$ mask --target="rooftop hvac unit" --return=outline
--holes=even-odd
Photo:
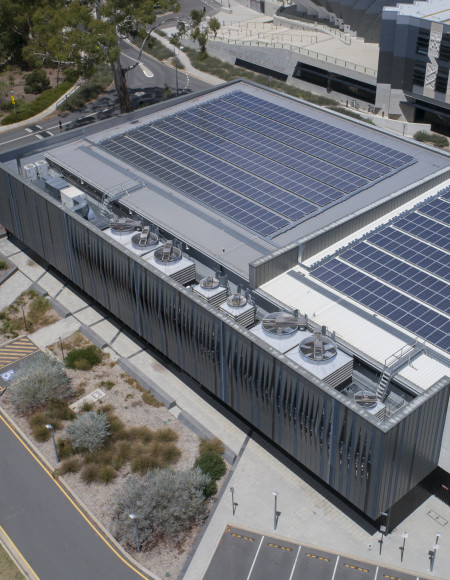
[[[38,179],[38,171],[36,165],[33,163],[28,164],[24,165],[24,175],[26,179],[30,181],[34,181]]]
[[[300,342],[299,346],[286,354],[290,359],[313,374],[319,379],[336,388],[348,381],[352,377],[353,367],[353,358],[339,350],[335,342],[317,330],[312,335],[310,334]]]
[[[208,276],[203,278],[198,285],[193,286],[193,291],[199,295],[203,298],[210,304],[215,307],[219,307],[219,305],[226,301],[228,292],[226,287],[221,286],[219,279],[212,276]]]
[[[303,338],[310,335],[306,331],[306,317],[296,315],[285,312],[275,312],[265,316],[261,323],[250,331],[283,354],[295,347],[299,345]]]
[[[188,284],[195,280],[196,273],[195,264],[189,259],[183,255],[181,249],[174,246],[173,241],[171,240],[165,243],[149,254],[143,257],[146,261],[168,276],[182,284]]]
[[[230,295],[219,307],[219,309],[231,317],[240,324],[246,327],[252,326],[254,324],[256,315],[256,307],[242,294],[236,293]]]
[[[354,402],[359,406],[363,408],[371,414],[384,421],[386,417],[386,405],[378,400],[376,394],[369,391],[360,391],[354,395]]]
[[[49,177],[44,180],[44,190],[51,195],[51,196],[61,202],[61,190],[69,187],[69,183],[61,177]]]
[[[141,231],[135,231],[142,226],[141,221],[127,218],[119,218],[110,222],[110,227],[103,231],[105,234],[119,242],[128,250],[137,255],[143,256],[153,251],[162,245],[159,241],[157,234],[151,231],[150,226],[144,226]]]
[[[48,163],[44,160],[40,160],[35,163],[40,179],[44,179],[48,177],[49,173],[49,167]]]

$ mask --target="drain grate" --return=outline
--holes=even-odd
[[[448,522],[448,520],[447,520],[441,516],[436,512],[433,510],[431,510],[427,512],[427,515],[442,526],[445,526]]]

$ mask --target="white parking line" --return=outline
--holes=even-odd
[[[336,573],[337,568],[340,556],[337,557],[337,558],[335,567],[332,578],[331,580],[334,580]]]
[[[247,580],[249,580],[251,575],[259,553],[262,543],[264,539],[264,536],[262,536],[261,539],[259,546],[252,564],[250,571],[248,575]]]
[[[297,554],[295,560],[292,570],[291,574],[290,575],[289,580],[293,580],[292,579],[295,569],[297,563],[301,548],[301,546],[299,546]]]

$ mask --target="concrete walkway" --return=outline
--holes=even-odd
[[[154,358],[112,321],[104,318],[94,304],[87,302],[58,279],[33,261],[6,238],[1,238],[0,252],[20,268],[10,280],[0,287],[0,304],[11,303],[21,292],[35,284],[44,290],[65,316],[62,320],[31,335],[32,340],[43,348],[80,328],[87,328],[116,360],[126,361],[126,366],[145,378],[170,400],[176,403],[171,412],[187,416],[206,433],[214,434],[222,440],[231,454],[241,455],[232,468],[231,476],[219,498],[201,541],[184,575],[185,580],[198,580],[202,578],[227,524],[239,525],[273,535],[273,491],[278,491],[278,508],[281,513],[276,533],[281,537],[397,567],[423,575],[429,574],[428,551],[432,549],[437,532],[441,533],[440,547],[431,577],[446,580],[450,579],[450,508],[434,497],[430,498],[385,539],[381,557],[378,548],[379,533],[368,533],[353,520],[291,471],[252,439],[246,444],[246,434],[208,404]],[[405,531],[409,533],[403,564],[400,563],[401,534]],[[238,505],[233,517],[229,485],[234,487],[234,498]]]

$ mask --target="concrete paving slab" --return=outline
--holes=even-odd
[[[110,345],[121,357],[127,358],[132,356],[142,350],[140,346],[132,340],[125,334],[121,332]]]
[[[112,342],[119,331],[119,328],[108,320],[103,320],[98,323],[91,326],[90,328],[104,340],[108,343]]]
[[[0,251],[4,256],[8,257],[21,252],[20,249],[5,237],[0,239]]]
[[[11,304],[25,291],[32,285],[32,281],[20,271],[17,271],[0,286],[0,310]]]
[[[47,292],[50,297],[53,297],[61,291],[64,286],[64,284],[54,276],[47,271],[39,280],[39,286]]]
[[[75,316],[81,323],[87,326],[91,326],[102,320],[103,320],[103,316],[96,310],[89,306],[81,310],[76,313]]]
[[[72,314],[77,312],[87,307],[88,303],[86,302],[71,290],[66,287],[56,296],[57,301],[70,311]]]
[[[77,319],[70,315],[69,317],[62,319],[51,325],[41,329],[30,335],[31,340],[40,348],[44,348],[62,339],[67,338],[80,329],[81,324]]]
[[[13,263],[28,277],[34,282],[38,279],[45,273],[45,269],[40,266],[24,253],[18,253],[11,255],[8,259]]]

